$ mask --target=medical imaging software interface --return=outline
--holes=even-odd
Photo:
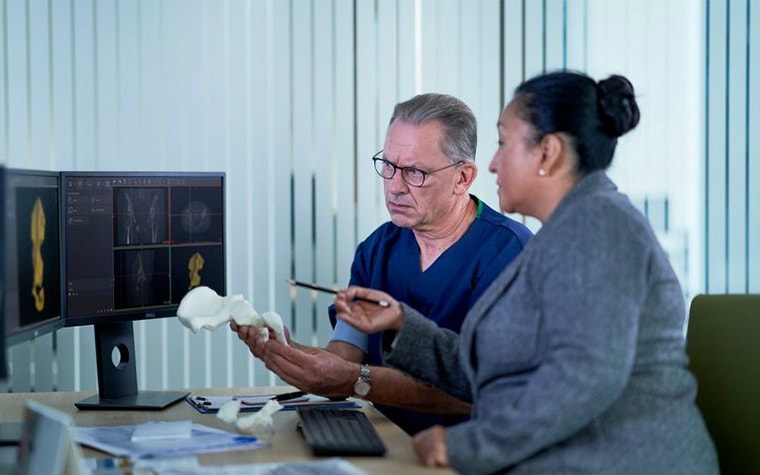
[[[57,174],[51,173],[6,169],[6,190],[4,216],[5,240],[5,309],[7,338],[13,343],[40,335],[61,326],[60,262],[58,180]]]
[[[85,318],[94,323],[99,315],[107,319],[121,315],[134,319],[159,317],[155,312],[176,306],[190,289],[202,285],[217,289],[224,289],[223,210],[222,176],[216,175],[181,176],[168,175],[133,176],[107,175],[63,175],[65,210],[65,257],[66,313],[67,325],[76,324],[76,318]]]

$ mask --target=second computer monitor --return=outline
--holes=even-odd
[[[159,409],[185,397],[186,392],[138,391],[136,378],[133,321],[175,316],[178,305],[188,291],[199,286],[207,286],[223,296],[225,291],[224,173],[156,172],[152,173],[105,172],[62,172],[62,186],[64,313],[65,326],[95,325],[99,395],[77,403],[78,408]],[[114,351],[119,353],[119,364],[113,364]]]
[[[5,190],[3,194],[3,265],[5,275],[3,281],[3,305],[7,345],[16,344],[52,331],[62,326],[61,276],[60,269],[59,176],[58,172],[4,168],[2,181]]]

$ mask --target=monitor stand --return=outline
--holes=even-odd
[[[161,410],[185,398],[190,393],[185,391],[138,391],[137,384],[133,329],[132,322],[95,324],[95,339],[96,345],[99,394],[79,401],[75,405],[78,409],[117,410]],[[119,357],[118,363],[112,356],[117,353]]]

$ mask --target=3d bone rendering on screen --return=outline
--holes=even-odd
[[[184,296],[177,310],[177,316],[182,324],[196,333],[202,328],[212,331],[232,320],[239,325],[248,325],[258,328],[260,333],[265,339],[269,338],[268,326],[274,331],[276,340],[287,345],[287,341],[284,334],[284,327],[281,317],[275,312],[266,312],[260,316],[247,301],[239,294],[224,297],[219,295],[212,288],[201,286],[193,289]]]

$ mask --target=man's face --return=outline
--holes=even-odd
[[[459,178],[459,167],[455,166],[426,176],[424,183],[421,187],[412,187],[403,179],[401,170],[397,170],[392,178],[383,180],[386,205],[392,222],[398,226],[420,231],[434,232],[437,226],[448,214],[455,199],[454,188]],[[442,127],[438,120],[419,125],[414,125],[397,120],[388,129],[384,148],[383,157],[398,167],[414,167],[426,172],[437,170],[451,164],[441,150],[440,145],[443,136]]]

